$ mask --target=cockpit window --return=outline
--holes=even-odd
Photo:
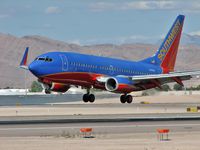
[[[46,59],[44,58],[38,58],[38,60],[40,60],[44,61]]]
[[[47,58],[46,56],[45,61],[50,62],[52,61],[52,59],[48,57]]]
[[[38,60],[42,61],[49,62],[53,61],[53,59],[48,57],[44,58],[45,57],[38,57],[34,60],[37,61]]]

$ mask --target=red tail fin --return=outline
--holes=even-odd
[[[154,55],[154,56],[148,58],[142,61],[148,63],[149,63],[160,66],[163,71],[163,73],[166,73],[174,71],[174,69],[177,53],[180,39],[183,25],[184,20],[184,16],[183,15],[179,15],[176,19],[174,23],[166,36],[163,42],[158,50]]]
[[[176,20],[174,24],[163,42],[163,43],[160,48],[160,50],[158,54],[158,58],[161,60],[161,64],[160,65],[163,70],[163,73],[165,73],[169,72],[174,71],[174,68],[177,54],[178,50],[179,43],[181,35],[182,29],[184,18],[184,16],[183,15],[179,15]]]

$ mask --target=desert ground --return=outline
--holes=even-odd
[[[186,150],[199,150],[200,144],[199,140],[200,138],[200,131],[190,130],[186,132],[173,132],[173,131],[169,133],[169,140],[160,141],[157,136],[156,129],[155,131],[144,133],[134,133],[134,131],[130,133],[119,134],[101,133],[93,133],[94,138],[84,138],[79,134],[72,135],[68,134],[59,134],[55,136],[45,136],[41,135],[41,136],[12,137],[0,136],[0,149],[5,150],[20,150],[24,149],[29,150],[42,150],[46,149],[51,150],[84,150],[88,149],[97,150],[125,150],[129,149],[140,150]],[[23,106],[23,104],[14,106],[0,106],[0,117],[8,116],[25,116],[56,115],[93,114],[117,114],[158,113],[186,113],[186,108],[189,106],[198,106],[200,103],[200,95],[161,95],[159,96],[153,96],[135,97],[135,100],[133,104],[120,104],[119,98],[102,99],[97,99],[95,104],[85,104],[81,101],[77,102],[73,102],[54,104],[49,105],[45,106]],[[140,104],[144,101],[149,102],[149,104]]]
[[[24,149],[29,150],[42,150],[46,149],[51,150],[86,150],[90,149],[95,150],[125,150],[129,149],[140,150],[193,150],[199,150],[200,145],[199,140],[200,136],[200,132],[190,133],[173,133],[169,134],[169,140],[163,141],[158,141],[156,133],[126,134],[115,134],[109,135],[103,134],[99,135],[95,135],[95,138],[68,137],[61,136],[51,137],[0,137],[0,149],[5,150],[20,150]]]

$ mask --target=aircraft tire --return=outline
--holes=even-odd
[[[125,95],[121,95],[120,98],[120,102],[122,103],[126,103],[126,96]]]
[[[88,94],[84,94],[83,97],[83,102],[87,103],[89,100],[89,95]]]
[[[93,103],[95,101],[95,97],[94,94],[91,94],[88,96],[89,102]]]
[[[130,104],[131,102],[132,104],[133,97],[131,95],[127,95],[126,98],[126,102]]]

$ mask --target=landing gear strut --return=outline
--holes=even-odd
[[[87,90],[87,94],[84,94],[83,96],[83,100],[86,104],[88,102],[93,103],[95,101],[95,97],[94,94],[90,94],[90,90],[88,88]]]
[[[130,104],[131,102],[132,104],[133,97],[130,95],[121,95],[120,99],[121,103],[126,103],[126,102]]]
[[[45,89],[45,94],[51,94],[51,90],[47,89]]]

